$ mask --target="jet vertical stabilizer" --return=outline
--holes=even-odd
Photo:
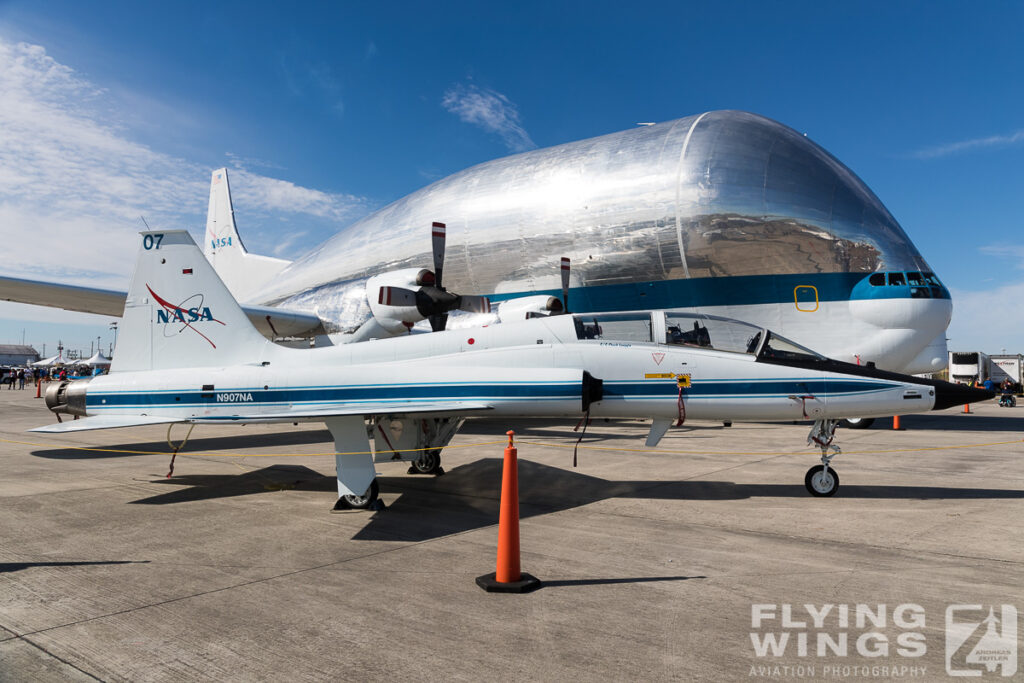
[[[240,237],[235,223],[226,167],[212,173],[204,251],[205,255],[223,281],[237,299],[242,300],[268,282],[291,262],[285,260],[248,253]]]
[[[260,362],[272,344],[257,331],[218,275],[204,257],[186,230],[141,232],[141,245],[128,294],[111,372],[236,365]]]

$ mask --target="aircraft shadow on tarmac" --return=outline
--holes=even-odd
[[[454,468],[441,477],[405,476],[378,477],[383,497],[388,500],[396,492],[401,494],[382,512],[367,516],[367,523],[353,538],[359,540],[427,540],[492,525],[497,522],[502,460],[491,457]],[[744,484],[724,481],[611,481],[525,460],[519,460],[520,515],[525,518],[572,509],[610,498],[630,498],[652,500],[736,500],[757,497],[780,498],[810,498],[801,482]],[[163,505],[287,490],[324,492],[324,509],[334,503],[335,479],[302,466],[277,465],[239,475],[182,475],[151,482],[176,486],[175,490],[135,501],[134,504]],[[924,486],[883,486],[843,485],[837,496],[841,498],[878,499],[1022,499],[1024,491],[997,489],[977,489]]]
[[[189,452],[226,450],[233,452],[242,451],[249,448],[282,447],[323,443],[332,444],[330,432],[324,429],[315,431],[301,430],[287,430],[278,432],[227,436],[190,438],[187,443],[187,449],[182,455]],[[171,455],[167,441],[135,442],[96,447],[105,450],[80,450],[65,448],[58,448],[32,451],[32,455],[43,458],[69,460],[83,460],[109,458],[134,457],[144,453],[164,453]],[[172,440],[178,443],[187,430],[172,433]],[[133,451],[127,453],[111,452],[109,451]],[[331,450],[325,447],[324,452]]]
[[[143,564],[149,563],[147,561],[46,561],[42,562],[6,562],[0,563],[0,574],[24,570],[29,568],[42,567],[88,566],[93,565]]]

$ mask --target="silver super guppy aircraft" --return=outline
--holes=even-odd
[[[944,335],[951,315],[950,295],[889,211],[853,172],[803,134],[754,113],[717,111],[493,160],[449,176],[403,198],[349,226],[305,256],[291,263],[247,253],[236,229],[225,168],[213,173],[204,251],[257,328],[271,338],[329,333],[335,343],[404,333],[412,323],[406,311],[377,298],[381,286],[437,291],[434,274],[421,275],[433,258],[423,230],[435,219],[448,225],[444,285],[459,294],[488,296],[496,311],[453,313],[449,328],[515,320],[557,308],[560,256],[572,260],[570,291],[574,309],[594,311],[675,308],[742,319],[769,328],[838,360],[910,373],[934,372],[944,367],[947,358]],[[125,294],[0,278],[0,298],[120,315]],[[434,302],[434,327],[443,326],[440,316],[459,304],[451,297],[446,307]]]
[[[434,220],[444,220],[449,232],[444,282],[456,292],[486,295],[501,308],[535,294],[558,295],[558,256],[572,259],[571,297],[575,309],[597,311],[682,307],[759,323],[841,360],[913,373],[935,372],[945,365],[945,332],[951,313],[951,297],[892,215],[856,175],[818,145],[788,127],[749,112],[718,111],[499,159],[457,173],[399,200],[347,228],[308,255],[284,267],[271,281],[239,294],[249,302],[315,312],[331,332],[356,332],[371,319],[388,328],[388,317],[370,309],[378,290],[365,287],[367,277],[428,265],[432,259],[422,230]]]
[[[936,409],[992,397],[991,392],[833,361],[762,328],[722,318],[673,310],[555,315],[517,322],[313,349],[288,348],[271,342],[257,331],[186,231],[143,232],[110,375],[54,385],[45,394],[52,411],[84,417],[32,430],[60,432],[167,423],[213,424],[313,420],[325,422],[335,440],[339,507],[368,507],[377,499],[375,461],[366,438],[370,427],[378,459],[415,459],[424,470],[438,465],[440,455],[467,415],[637,417],[653,419],[647,445],[656,445],[672,423],[687,419],[742,420],[815,419],[811,437],[822,449],[821,464],[809,470],[804,483],[813,495],[833,495],[840,481],[830,466],[835,418],[880,416]],[[435,461],[423,461],[423,448]]]

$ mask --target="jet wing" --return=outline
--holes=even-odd
[[[99,415],[73,420],[67,420],[61,423],[52,424],[26,430],[30,432],[51,433],[62,433],[113,428],[162,424],[188,421],[186,419],[171,417],[124,415]]]
[[[92,430],[183,422],[212,423],[237,422],[242,423],[290,421],[296,419],[323,418],[340,416],[438,413],[455,414],[488,410],[492,407],[486,403],[461,401],[451,402],[374,402],[316,409],[297,409],[280,413],[244,415],[211,419],[128,415],[97,415],[38,427],[26,431],[44,433],[63,433]]]
[[[0,300],[31,304],[114,317],[122,317],[127,292],[0,276]],[[281,337],[306,337],[325,333],[318,315],[302,311],[252,305],[242,305],[243,310],[254,325],[263,335],[271,339]]]

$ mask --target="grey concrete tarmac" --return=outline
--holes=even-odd
[[[335,488],[330,455],[328,433],[319,425],[197,427],[168,480],[166,428],[151,427],[64,435],[27,434],[24,430],[53,419],[30,390],[0,393],[0,681],[404,680],[929,680],[946,679],[946,609],[953,603],[984,605],[981,611],[956,612],[969,626],[1006,603],[1024,610],[1024,408],[1005,409],[989,404],[902,419],[903,429],[840,430],[840,490],[834,498],[812,498],[803,487],[804,473],[819,460],[805,444],[809,425],[695,423],[671,430],[657,449],[644,449],[645,424],[593,422],[572,468],[572,423],[469,421],[445,456],[445,476],[411,477],[398,462],[378,466],[385,512],[330,514]],[[523,569],[544,580],[542,589],[527,595],[487,594],[473,580],[494,570],[503,434],[511,427],[519,441]],[[952,655],[952,668],[979,668],[967,656],[985,631],[981,626]],[[751,634],[759,643],[771,635],[790,638],[783,654],[758,656]],[[818,634],[849,642],[845,656],[816,652]],[[804,605],[833,611],[815,628]],[[854,621],[857,605],[871,607],[877,623]],[[73,447],[160,451],[159,455],[77,450]],[[772,615],[753,628],[754,608]],[[810,638],[805,657],[796,649],[800,636]],[[841,605],[851,612],[848,625],[838,619]]]

